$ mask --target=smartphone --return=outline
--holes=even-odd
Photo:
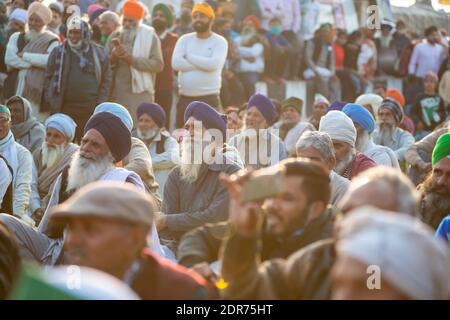
[[[276,167],[270,167],[272,168],[263,169],[259,170],[244,183],[241,193],[241,198],[243,202],[251,202],[261,200],[278,195],[282,192],[283,188],[283,177],[281,171]]]

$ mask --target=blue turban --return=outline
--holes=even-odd
[[[248,102],[247,110],[251,108],[252,107],[256,107],[261,113],[266,120],[266,122],[270,125],[272,125],[276,118],[277,114],[276,108],[275,107],[271,100],[267,97],[261,94],[256,93],[251,96]]]
[[[105,102],[100,104],[95,108],[94,113],[95,114],[101,112],[108,112],[113,114],[120,118],[125,125],[129,130],[131,132],[133,128],[133,121],[131,116],[128,110],[120,104],[111,102]]]
[[[353,103],[349,103],[351,104],[346,104],[342,111],[343,112],[366,131],[370,134],[374,131],[375,127],[375,120],[369,111],[361,105]]]
[[[335,102],[331,103],[327,111],[327,112],[334,111],[342,111],[343,107],[347,104],[346,102],[338,101],[333,101]]]
[[[47,118],[44,124],[46,128],[52,128],[57,130],[64,134],[68,139],[70,141],[74,140],[75,135],[75,131],[77,126],[73,119],[69,116],[65,114],[60,113],[56,113]]]
[[[138,119],[144,114],[146,114],[152,118],[159,128],[161,128],[165,126],[166,119],[166,115],[165,112],[161,106],[155,103],[149,103],[143,102],[138,106],[137,111],[137,115]]]
[[[88,121],[84,129],[84,135],[91,129],[97,130],[104,138],[115,161],[115,162],[119,162],[128,155],[131,149],[131,133],[119,117],[109,112],[97,112]]]
[[[185,123],[191,116],[197,120],[202,122],[206,129],[217,129],[221,131],[223,135],[224,141],[226,137],[226,131],[227,127],[226,122],[226,116],[219,113],[213,108],[207,104],[203,102],[197,101],[192,101],[187,107],[184,115],[184,119]]]

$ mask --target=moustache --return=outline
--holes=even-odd
[[[96,161],[97,159],[96,155],[94,153],[90,152],[86,152],[80,151],[79,156],[80,154],[80,158],[86,159],[89,160]]]

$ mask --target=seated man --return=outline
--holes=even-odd
[[[284,142],[286,147],[287,155],[290,156],[295,156],[296,151],[295,149],[295,145],[297,141],[305,131],[314,131],[315,129],[310,123],[301,121],[301,117],[303,104],[303,100],[295,97],[291,97],[281,102],[281,120],[273,125],[273,128],[279,130],[279,136]]]
[[[351,180],[360,173],[372,167],[376,166],[376,163],[362,153],[356,150],[355,146],[357,133],[354,125],[351,119],[344,113],[340,111],[330,111],[320,120],[319,131],[328,133],[333,142],[337,163],[334,170],[340,175],[350,180]]]
[[[378,113],[378,127],[373,134],[373,139],[376,144],[386,146],[392,149],[395,153],[399,162],[404,161],[404,156],[406,151],[415,141],[413,136],[409,133],[399,128],[401,122],[403,117],[403,110],[398,102],[392,99],[385,99],[380,106]]]
[[[307,132],[301,136],[296,145],[296,153],[298,157],[306,158],[321,165],[329,174],[331,191],[330,202],[331,205],[335,205],[339,202],[346,192],[351,182],[346,178],[342,177],[333,170],[336,165],[336,158],[332,140],[327,133],[316,131],[310,131],[312,132]]]
[[[107,181],[115,181],[132,183],[138,187],[144,189],[143,183],[137,174],[122,168],[116,168],[115,163],[119,162],[129,153],[131,146],[131,133],[118,117],[108,112],[101,112],[92,116],[84,129],[84,135],[79,150],[75,153],[69,166],[65,168],[55,181],[47,209],[37,230],[28,227],[16,219],[8,215],[0,215],[0,220],[4,221],[17,236],[20,249],[23,258],[37,261],[44,264],[53,265],[60,262],[63,256],[62,251],[64,230],[65,226],[56,224],[51,221],[49,212],[52,207],[66,200],[77,190],[91,182],[100,180]],[[153,233],[152,248],[158,253],[162,253],[156,231]]]
[[[170,172],[164,190],[164,199],[161,211],[164,213],[155,219],[162,238],[169,241],[171,248],[175,250],[180,239],[186,232],[208,223],[224,221],[228,218],[228,194],[225,188],[220,182],[218,178],[221,172],[231,174],[239,170],[243,167],[236,150],[224,144],[226,133],[226,123],[220,114],[214,109],[204,102],[193,102],[188,105],[184,117],[188,132],[183,138],[181,145],[181,163]]]
[[[396,156],[392,150],[387,147],[376,145],[373,141],[371,136],[376,127],[375,120],[369,111],[360,105],[356,104],[347,104],[342,110],[347,116],[351,118],[357,131],[356,150],[362,153],[373,160],[378,165],[388,166],[401,170]]]
[[[312,114],[309,118],[308,121],[317,129],[319,128],[319,124],[321,119],[327,112],[329,108],[330,107],[331,107],[330,103],[327,98],[326,98],[320,94],[316,94],[314,99],[313,106]]]
[[[247,107],[247,112],[244,121],[244,127],[242,132],[232,137],[229,142],[230,145],[238,149],[242,159],[247,167],[251,167],[257,169],[273,165],[279,162],[287,157],[285,146],[282,140],[276,135],[269,128],[273,123],[276,117],[276,110],[271,100],[262,94],[254,94],[249,100]]]
[[[259,209],[264,212],[264,227],[261,234],[261,257],[262,261],[278,258],[286,258],[291,254],[309,244],[319,240],[331,237],[335,215],[331,208],[327,208],[330,193],[329,178],[325,171],[318,165],[309,161],[288,159],[281,162],[278,170],[282,173],[285,180],[281,193],[286,199],[276,195],[266,198]],[[222,239],[232,236],[230,224],[226,224],[207,225],[194,230],[184,236],[180,244],[177,257],[180,264],[191,267],[206,277],[214,277],[214,273],[207,264],[217,260]],[[241,237],[236,234],[236,241],[241,241]],[[259,169],[260,173],[271,169]],[[235,210],[231,206],[229,210]]]
[[[164,190],[164,186],[171,169],[179,163],[180,154],[178,142],[175,140],[165,128],[166,116],[164,109],[157,104],[142,102],[139,106],[137,110],[138,125],[137,129],[133,132],[133,136],[142,140],[149,150],[152,160],[152,165],[154,170],[156,182],[159,184],[160,190]]]
[[[437,228],[442,219],[450,213],[450,133],[444,133],[437,141],[432,154],[432,172],[425,181],[418,188],[422,195],[421,206],[421,216],[423,221],[435,229]]]
[[[30,204],[31,213],[33,213],[33,217],[38,224],[49,201],[51,191],[56,178],[60,175],[64,168],[69,165],[73,155],[78,149],[77,145],[72,143],[75,136],[75,131],[76,125],[72,118],[64,114],[59,113],[51,116],[45,121],[46,135],[45,140],[40,148],[33,153],[35,168],[33,171],[33,177],[32,192]]]
[[[65,262],[76,265],[85,266],[103,271],[125,282],[144,300],[157,299],[207,299],[215,297],[215,290],[206,281],[196,274],[159,257],[147,249],[148,234],[153,223],[153,216],[157,209],[152,197],[135,187],[127,183],[111,182],[95,182],[79,190],[67,201],[53,208],[51,216],[56,223],[63,223],[68,225],[65,241]]]
[[[336,257],[331,273],[332,299],[345,300],[435,300],[448,299],[450,276],[448,265],[448,251],[443,244],[435,240],[431,229],[413,217],[367,207],[356,210],[342,221],[341,226],[340,238],[336,245]],[[370,266],[377,266],[379,270],[383,270],[379,281],[380,287],[375,290],[369,287],[368,271]]]
[[[224,292],[225,299],[298,299],[302,300],[319,299],[329,299],[331,292],[330,282],[331,276],[331,269],[335,261],[335,248],[336,238],[339,239],[339,235],[336,237],[315,242],[298,251],[285,260],[277,259],[267,261],[263,264],[259,263],[260,250],[257,245],[258,237],[247,237],[244,242],[235,242],[236,237],[230,238],[225,245],[223,252],[222,275],[229,285]],[[417,192],[407,177],[391,168],[378,167],[368,170],[353,180],[347,193],[340,205],[342,213],[346,215],[351,215],[354,209],[369,205],[379,209],[408,214],[413,216],[417,215],[419,198]],[[231,194],[231,207],[237,206],[237,210],[232,211],[231,222],[238,234],[259,229],[257,224],[253,222],[256,218],[251,209],[257,204],[251,202],[245,205],[239,204],[239,194]],[[242,185],[244,179],[236,179],[234,183],[236,188]],[[340,219],[336,219],[335,230],[339,230]],[[409,277],[409,281],[414,281],[413,277]]]
[[[13,180],[11,193],[8,194],[12,196],[12,206],[7,203],[10,211],[3,211],[9,214],[17,216],[28,224],[34,225],[34,221],[29,215],[29,205],[31,192],[32,172],[33,160],[29,151],[20,144],[16,142],[10,128],[11,128],[11,114],[9,109],[5,105],[0,105],[0,155],[9,167],[8,170],[11,169]],[[2,209],[6,209],[6,207],[2,207]]]
[[[15,140],[26,148],[32,153],[41,147],[45,136],[45,131],[44,127],[33,115],[30,102],[25,98],[18,96],[12,96],[6,103],[6,105],[9,109],[11,113],[11,130],[14,135]]]

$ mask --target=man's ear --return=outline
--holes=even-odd
[[[315,220],[315,219],[320,217],[320,216],[325,210],[327,206],[324,202],[319,201],[315,201],[309,206],[309,210],[308,219],[310,221]]]
[[[337,160],[336,162],[336,157],[333,155],[331,159],[329,160],[328,165],[330,171],[332,171],[336,166]]]

